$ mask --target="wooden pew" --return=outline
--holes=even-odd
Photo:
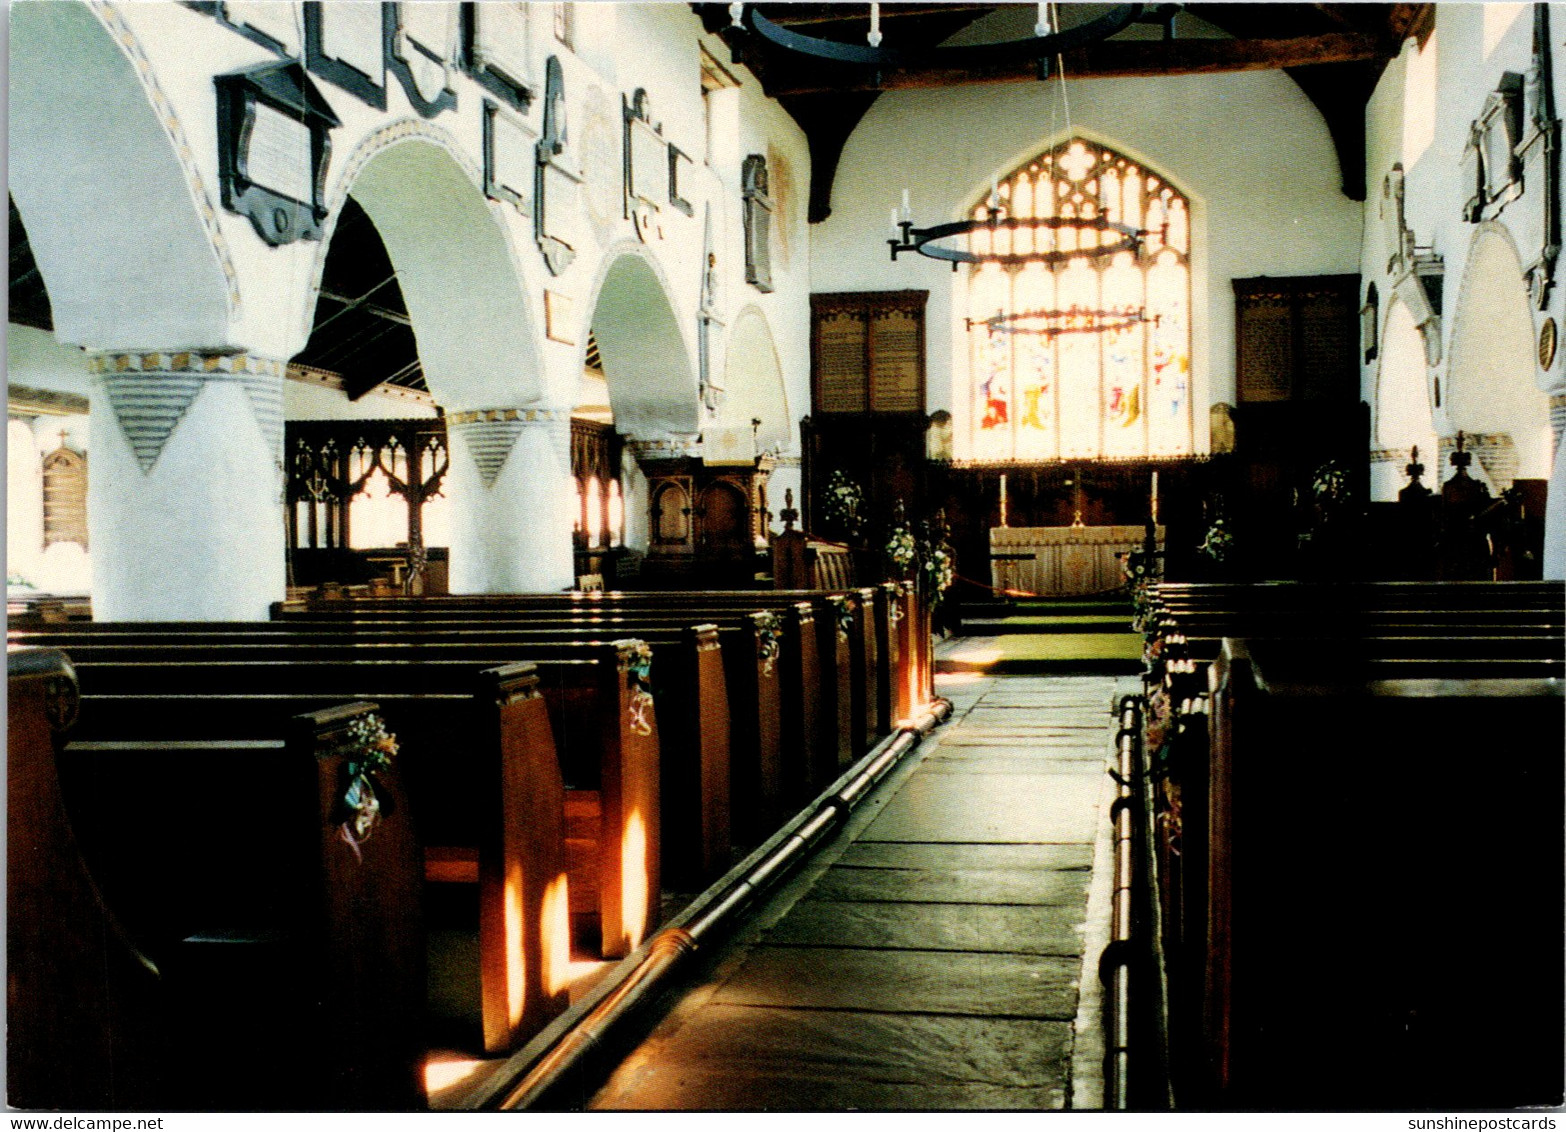
[[[451,666],[490,666],[525,659],[569,659],[614,646],[612,642],[585,640],[577,630],[518,630],[500,641],[485,635],[472,643],[426,639],[419,629],[376,641],[361,641],[344,629],[325,643],[309,643],[293,638],[278,643],[205,645],[169,643],[158,648],[170,660],[149,660],[144,645],[115,652],[115,646],[77,646],[78,668],[89,691],[100,674],[118,691],[155,691],[175,677],[197,691],[222,691],[240,678],[258,691],[290,691],[299,689],[298,662],[358,664],[359,672],[345,671],[342,686],[412,692],[427,673],[452,672]],[[726,687],[717,629],[712,626],[651,633],[651,682],[661,704],[658,713],[664,866],[674,884],[699,884],[724,872],[730,864],[728,757],[729,726]],[[245,673],[224,671],[224,664],[247,664]]]
[[[1273,747],[1247,747],[1234,778],[1220,755],[1229,718],[1218,719],[1219,694],[1215,692],[1210,742],[1205,693],[1227,678],[1216,660],[1226,635],[1242,636],[1275,658],[1272,667],[1340,688],[1378,687],[1383,694],[1340,704],[1331,697],[1295,701],[1302,721],[1335,721],[1347,737],[1321,747],[1332,758],[1354,749],[1352,729],[1367,703],[1379,711],[1390,690],[1438,680],[1466,681],[1469,688],[1534,679],[1559,687],[1565,649],[1557,590],[1554,606],[1514,586],[1466,585],[1456,587],[1400,584],[1302,585],[1271,584],[1254,587],[1167,586],[1173,596],[1154,628],[1157,645],[1167,646],[1150,670],[1148,741],[1160,766],[1160,785],[1174,850],[1163,853],[1165,944],[1171,959],[1170,988],[1177,1061],[1201,1045],[1204,1055],[1179,1067],[1186,1082],[1203,1082],[1194,1105],[1255,1103],[1262,1064],[1275,1074],[1280,1061],[1245,1061],[1261,1048],[1251,1031],[1231,1032],[1224,976],[1228,944],[1249,939],[1250,924],[1231,938],[1225,917],[1233,899],[1226,880],[1234,867],[1258,867],[1270,850],[1244,849],[1230,840],[1228,821],[1260,822],[1267,795],[1248,785],[1269,774],[1282,781]],[[1169,704],[1195,703],[1190,715],[1169,717]],[[1360,1081],[1360,1101],[1340,1101],[1342,1107],[1374,1106]],[[1224,1077],[1229,1056],[1240,1057],[1236,1078]],[[1251,883],[1244,907],[1257,907],[1258,882]],[[1236,783],[1245,784],[1239,810],[1232,804]],[[1327,809],[1343,800],[1341,790],[1326,795]],[[1327,818],[1328,828],[1343,828],[1343,818]],[[1271,1018],[1273,1029],[1295,1025]],[[1558,720],[1551,742],[1559,747]]]
[[[285,603],[274,607],[274,617],[309,616],[311,610],[331,610],[346,604],[357,610],[405,616],[412,606],[491,613],[500,609],[513,610],[563,607],[582,610],[629,609],[683,610],[715,615],[723,611],[765,609],[779,612],[804,599],[815,603],[817,627],[833,612],[829,602],[837,595],[814,590],[754,591],[699,591],[576,593],[553,595],[443,595],[418,599],[357,599],[350,602]],[[861,727],[854,715],[855,694],[851,688],[851,698],[834,705],[839,715],[834,728],[830,715],[825,721],[827,729],[813,749],[811,764],[817,767],[834,766],[843,758],[851,758],[857,745],[853,737]],[[876,651],[864,651],[852,680],[864,682],[864,688],[893,681]],[[832,687],[831,657],[836,653],[836,644],[822,631],[820,635],[828,646],[820,660],[823,677]],[[857,619],[876,616],[875,603],[861,612],[862,594],[849,590]],[[918,698],[928,700],[933,688]],[[830,754],[820,749],[822,745],[834,749]]]
[[[99,1110],[162,1108],[163,1030],[160,972],[132,940],[106,903],[82,855],[64,804],[56,767],[56,742],[74,721],[77,694],[74,674],[64,655],[54,650],[24,649],[8,654],[7,749],[7,1098],[12,1108]]]
[[[1493,658],[1472,677],[1470,662],[1429,660],[1396,665],[1342,642],[1333,647],[1229,639],[1214,670],[1209,815],[1207,965],[1203,986],[1204,1032],[1213,1104],[1249,1109],[1288,1096],[1327,1109],[1505,1108],[1560,1104],[1562,1094],[1562,786],[1560,673],[1539,679],[1536,662]]]
[[[266,645],[270,643],[355,644],[415,643],[429,655],[441,655],[449,646],[508,645],[546,639],[572,641],[586,637],[639,637],[665,644],[699,632],[689,616],[651,612],[619,616],[547,611],[517,613],[498,611],[492,615],[415,616],[402,609],[398,615],[375,618],[320,614],[265,623],[98,623],[85,632],[32,630],[13,634],[13,639],[75,647],[81,657],[135,659],[139,648],[187,643]],[[766,839],[783,819],[785,804],[804,791],[803,766],[798,747],[786,751],[785,734],[796,742],[814,721],[816,706],[803,690],[815,688],[814,637],[803,660],[779,616],[768,611],[716,617],[727,700],[731,716],[729,741],[731,834],[739,844],[754,845]],[[811,624],[809,607],[793,611],[796,623]],[[663,717],[668,728],[672,707],[665,702]],[[655,671],[656,683],[665,675],[662,665]]]
[[[351,703],[282,723],[283,735],[267,740],[72,740],[60,757],[67,788],[50,794],[49,767],[11,777],[11,830],[27,844],[11,846],[9,1016],[13,1101],[52,1105],[167,1108],[174,1099],[199,1108],[232,1108],[236,1097],[263,1095],[287,1108],[421,1108],[424,980],[417,895],[418,859],[396,762],[375,777],[382,815],[371,837],[352,847],[341,839],[346,733],[373,705]],[[13,682],[11,758],[36,759],[41,752],[23,738],[33,692]],[[126,1014],[126,969],[142,976],[143,1013]],[[163,1033],[150,1033],[144,1006],[148,980],[156,982],[155,1018]],[[90,901],[81,899],[82,856],[95,863]],[[47,878],[26,877],[41,853],[54,858]],[[84,852],[59,855],[74,830]],[[141,954],[158,956],[161,981]]]
[[[299,642],[252,646],[242,644],[134,646],[130,653],[144,659],[82,660],[84,688],[107,707],[117,705],[120,718],[149,717],[145,701],[171,685],[185,689],[185,714],[199,718],[201,727],[222,727],[226,705],[220,697],[244,688],[259,713],[281,703],[308,703],[311,696],[376,693],[397,727],[410,736],[421,791],[438,799],[434,814],[465,814],[466,795],[438,759],[452,741],[451,713],[474,704],[474,683],[481,670],[525,654],[534,658],[549,717],[535,711],[535,732],[554,735],[571,790],[568,809],[598,830],[590,845],[574,844],[578,883],[572,886],[577,912],[600,915],[604,950],[609,958],[625,954],[651,930],[659,916],[659,790],[658,723],[650,698],[631,676],[638,643],[511,645],[500,656],[485,648],[438,660],[418,660],[428,652],[405,645],[314,645]],[[77,650],[86,658],[95,648],[114,653],[115,646],[81,645]],[[432,830],[436,845],[450,832]],[[188,660],[146,660],[183,654]],[[574,840],[589,836],[578,827]]]

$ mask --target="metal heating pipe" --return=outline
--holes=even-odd
[[[472,1097],[470,1108],[520,1111],[538,1103],[591,1053],[619,1023],[655,994],[661,992],[681,963],[741,910],[806,858],[819,841],[842,824],[867,793],[953,709],[949,701],[937,698],[912,720],[901,725],[754,852],[701,895],[674,922],[660,930],[623,961],[601,990],[552,1024],[513,1057],[494,1079]]]

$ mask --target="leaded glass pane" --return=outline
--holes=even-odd
[[[1055,265],[977,266],[967,273],[970,338],[972,454],[977,459],[1122,458],[1192,452],[1189,205],[1175,188],[1122,155],[1080,139],[1073,139],[1028,161],[997,183],[1002,214],[1018,218],[1107,218],[1145,231],[1140,253],[1076,258]],[[974,232],[968,245],[974,253],[1086,252],[1118,243],[1119,233],[1066,229]],[[976,220],[987,217],[988,192],[970,212]],[[1011,320],[992,326],[982,323],[1000,312]]]

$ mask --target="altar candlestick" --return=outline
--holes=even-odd
[[[1007,475],[1003,472],[999,478],[999,526],[1005,528],[1009,526],[1008,517],[1008,492]]]

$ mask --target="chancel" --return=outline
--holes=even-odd
[[[1566,79],[1566,16],[1553,4],[604,3],[50,0],[9,9],[7,1100],[14,1109],[88,1111],[1486,1111],[1566,1103],[1562,704],[1566,659],[1566,399],[1558,83]]]

